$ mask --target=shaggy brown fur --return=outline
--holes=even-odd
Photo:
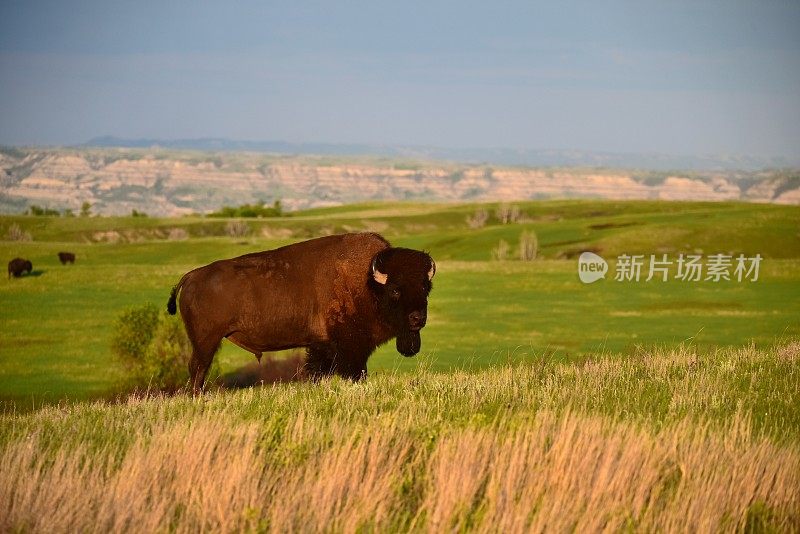
[[[30,274],[32,271],[32,263],[28,260],[20,258],[13,258],[8,264],[8,278],[11,278],[12,274],[15,277],[21,277],[24,273]]]
[[[378,346],[395,337],[398,351],[405,356],[415,355],[420,349],[420,330],[426,323],[428,297],[435,265],[428,253],[393,247],[382,237],[371,232],[323,237],[271,250],[218,261],[186,273],[173,289],[168,304],[169,313],[174,314],[179,290],[181,315],[193,347],[189,369],[193,391],[201,391],[209,367],[222,339],[226,338],[260,358],[261,353],[300,347],[307,348],[306,373],[313,378],[335,373],[354,380],[365,377],[367,359]]]
[[[75,260],[75,254],[70,252],[58,252],[58,258],[62,265],[66,265],[67,263],[74,264]]]

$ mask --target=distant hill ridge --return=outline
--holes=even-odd
[[[770,168],[800,167],[800,157],[793,160],[780,157],[763,157],[720,155],[686,156],[650,153],[619,153],[576,150],[548,150],[493,148],[466,148],[462,149],[411,145],[382,145],[331,143],[294,143],[282,141],[261,141],[233,140],[222,138],[205,138],[166,140],[160,139],[129,139],[110,136],[102,136],[90,140],[79,147],[130,148],[149,148],[158,147],[168,149],[210,151],[243,151],[295,155],[371,156],[480,164],[543,167],[603,167],[656,170],[713,171],[754,171]]]
[[[373,200],[476,201],[519,201],[528,199],[575,198],[698,200],[737,200],[800,205],[800,172],[793,170],[735,171],[690,171],[618,170],[607,167],[527,167],[473,163],[451,163],[404,156],[326,154],[321,148],[317,156],[269,154],[244,146],[237,151],[220,148],[197,150],[143,147],[4,148],[0,148],[0,211],[7,213],[20,212],[33,204],[53,209],[79,209],[82,203],[89,201],[95,214],[129,214],[132,210],[160,216],[212,211],[224,206],[280,199],[288,210]],[[221,140],[204,140],[208,147]]]

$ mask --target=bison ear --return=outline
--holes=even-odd
[[[436,272],[436,265],[432,257],[430,261],[431,265],[430,270],[429,270],[428,274],[429,282],[433,278]]]
[[[386,284],[388,279],[388,275],[380,271],[377,265],[378,259],[379,254],[376,254],[372,261],[371,268],[371,272],[372,276],[376,282],[382,285]]]

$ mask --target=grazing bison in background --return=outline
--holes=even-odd
[[[13,258],[8,264],[8,278],[10,279],[12,275],[15,277],[21,277],[24,273],[30,274],[32,271],[32,263],[28,260],[20,258]]]
[[[67,263],[74,264],[75,260],[75,254],[70,252],[59,252],[58,257],[62,265],[66,265]]]
[[[426,252],[392,247],[382,236],[370,232],[323,237],[271,250],[218,261],[186,273],[172,290],[167,309],[170,314],[176,314],[176,300],[179,290],[181,315],[193,348],[189,369],[193,391],[201,391],[209,367],[222,339],[226,338],[260,358],[262,352],[304,347],[307,352],[305,371],[314,378],[335,373],[357,381],[366,375],[368,358],[378,346],[396,337],[397,352],[410,357],[421,349],[420,329],[426,325],[427,301],[436,264]]]

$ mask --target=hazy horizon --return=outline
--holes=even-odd
[[[226,3],[156,2],[115,5],[97,1],[62,2],[0,2],[0,145],[77,145],[104,134],[129,139],[221,139],[309,143],[439,147],[453,149],[571,150],[619,154],[720,155],[800,158],[800,4],[787,2],[559,3],[555,5],[512,2],[492,6],[451,2],[409,4],[369,3],[334,7],[325,3],[283,4],[239,1]]]

